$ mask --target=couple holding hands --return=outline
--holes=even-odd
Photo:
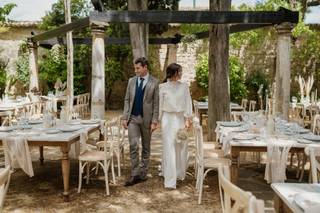
[[[148,61],[143,57],[135,60],[134,64],[135,76],[129,79],[124,104],[124,110],[122,119],[124,128],[128,129],[128,134],[130,147],[131,169],[131,177],[126,181],[125,186],[130,186],[147,180],[147,174],[150,158],[150,144],[152,132],[161,124],[162,136],[162,157],[161,174],[164,178],[164,184],[165,188],[176,188],[176,183],[177,179],[184,180],[188,164],[188,143],[176,143],[176,135],[179,129],[185,128],[188,129],[191,127],[192,107],[192,102],[188,85],[179,81],[182,75],[182,68],[179,64],[173,63],[168,66],[166,70],[166,77],[163,83],[159,84],[159,80],[149,74],[148,67]],[[139,146],[140,140],[142,145],[141,161],[139,157]]]

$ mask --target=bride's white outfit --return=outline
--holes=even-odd
[[[188,165],[188,143],[176,143],[175,139],[177,131],[181,128],[184,128],[186,119],[192,117],[192,102],[190,94],[188,85],[184,83],[177,81],[169,81],[165,83],[159,85],[160,106],[159,119],[161,121],[162,137],[163,150],[162,155],[162,174],[165,180],[164,184],[166,188],[175,188],[177,179],[183,180],[185,178],[186,172]]]

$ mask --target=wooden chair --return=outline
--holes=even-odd
[[[11,174],[10,167],[8,166],[4,168],[1,168],[0,171],[0,212],[2,212],[3,207],[5,199],[8,189],[10,181]]]
[[[250,100],[249,105],[249,112],[255,111],[256,105],[256,101]]]
[[[260,213],[264,212],[264,201],[256,199],[256,198],[251,192],[247,192],[241,189],[235,185],[230,181],[230,171],[228,166],[219,166],[218,174],[219,182],[219,187],[221,204],[223,213],[236,213],[240,212],[253,213]]]
[[[314,116],[312,127],[312,132],[315,134],[319,135],[320,133],[320,114],[318,114]]]
[[[248,103],[248,100],[246,99],[242,99],[241,104],[242,108],[243,106],[244,111],[246,111]]]
[[[318,146],[313,146],[311,145],[305,148],[305,153],[309,156],[310,160],[311,174],[312,179],[312,183],[320,183],[320,174],[319,176],[320,170],[320,147]]]
[[[103,141],[103,150],[95,150],[91,151],[87,150],[80,154],[79,157],[79,178],[78,193],[80,193],[82,184],[82,174],[84,173],[84,169],[86,166],[86,181],[88,185],[90,174],[90,165],[91,163],[95,163],[103,168],[105,178],[106,194],[110,196],[109,188],[108,171],[113,158],[113,139],[109,140],[107,139],[111,137],[107,135],[107,129],[110,125],[114,125],[111,123],[107,123],[106,126],[104,133],[105,139],[105,141]],[[113,164],[111,168],[113,171]],[[114,175],[114,170],[113,173]]]
[[[196,124],[195,126],[194,124],[195,132],[196,155],[195,157],[196,165],[196,170],[197,168],[196,175],[197,179],[196,180],[196,188],[199,194],[198,200],[198,204],[202,204],[201,203],[203,188],[203,182],[205,178],[208,173],[209,172],[215,169],[218,169],[219,165],[226,165],[230,167],[231,163],[230,159],[224,158],[217,152],[215,153],[212,149],[213,154],[209,157],[205,156],[204,151],[203,135],[202,128],[201,126]]]
[[[124,148],[125,134],[125,130],[122,125],[121,122],[121,117],[117,117],[111,122],[115,125],[109,126],[107,128],[107,134],[109,137],[109,141],[112,140],[113,146],[113,153],[117,159],[117,163],[118,175],[120,178],[121,174],[121,159],[122,157],[123,165],[124,167]],[[99,141],[96,145],[98,148],[99,149],[103,148],[103,141]]]

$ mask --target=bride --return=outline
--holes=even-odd
[[[160,106],[159,119],[161,123],[163,152],[162,153],[162,174],[165,180],[163,185],[167,188],[176,188],[176,179],[184,180],[188,164],[188,143],[176,143],[175,141],[176,135],[179,129],[184,128],[189,129],[191,125],[192,107],[192,102],[188,85],[179,81],[182,75],[182,68],[180,64],[172,63],[166,68],[166,77],[163,83],[159,85]]]

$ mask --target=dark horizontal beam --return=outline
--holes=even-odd
[[[230,33],[234,33],[246,31],[260,28],[264,27],[273,26],[269,24],[238,24],[236,25],[231,25],[230,28]],[[183,35],[178,34],[174,37],[160,38],[149,38],[149,44],[175,44],[180,43],[182,38],[183,38]],[[130,43],[130,38],[114,38],[110,37],[105,39],[106,46],[107,45],[129,45]],[[41,46],[45,48],[50,48],[55,44],[59,43],[65,45],[66,45],[66,40],[64,39],[60,38],[58,39],[54,39],[43,41],[40,42],[40,46]],[[73,38],[73,44],[76,45],[82,45],[80,44],[91,45],[92,43],[92,39],[90,38]],[[202,39],[207,38],[209,37],[209,33],[208,31],[204,31],[204,32],[195,33],[196,39]]]
[[[298,23],[299,13],[295,12],[282,8],[278,11],[209,11],[137,11],[107,11],[103,12],[93,11],[90,14],[90,22],[93,23],[187,23],[220,24],[238,24],[242,23],[251,24],[277,24],[285,22]]]
[[[307,2],[307,6],[309,7],[316,6],[320,5],[320,1],[318,0],[313,0],[315,1]]]
[[[61,36],[67,33],[67,32],[83,28],[89,26],[89,17],[85,17],[87,18],[83,18],[68,24],[65,24],[52,30],[47,31],[34,36],[30,37],[31,41],[35,42],[40,41],[47,40],[52,38]]]

